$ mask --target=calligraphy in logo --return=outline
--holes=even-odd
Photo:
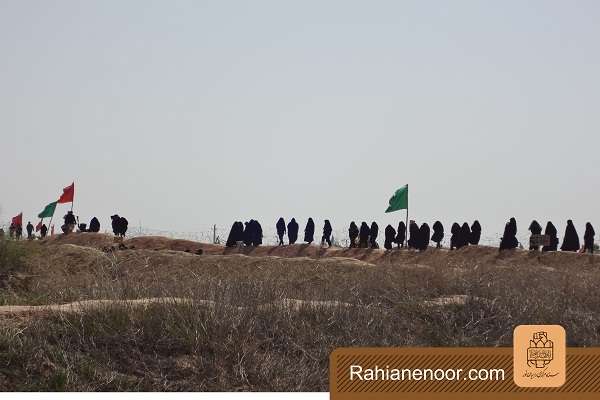
[[[529,340],[529,346],[527,350],[527,365],[531,367],[540,368],[544,368],[553,360],[554,346],[553,341],[548,339],[547,332],[542,331],[533,333],[533,340]]]

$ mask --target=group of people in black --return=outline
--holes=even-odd
[[[441,248],[444,237],[444,227],[440,221],[435,221],[431,229],[427,223],[419,225],[414,221],[410,221],[408,229],[409,236],[407,241],[407,231],[405,223],[401,221],[396,229],[391,225],[387,225],[384,231],[384,248],[388,250],[393,249],[395,244],[399,248],[403,248],[406,244],[408,248],[423,251],[429,247],[430,242],[435,243],[435,248]],[[245,223],[237,221],[233,225],[226,243],[227,248],[243,244],[247,246],[259,246],[262,242],[262,227],[255,219]],[[349,248],[380,248],[377,240],[379,233],[379,225],[374,221],[369,225],[363,221],[359,227],[353,220],[348,228]],[[470,226],[466,221],[462,224],[453,223],[451,229],[450,250],[459,249],[466,246],[479,244],[481,238],[482,226],[476,219]],[[583,248],[581,248],[578,235],[572,221],[568,220],[563,245],[559,248],[563,251],[588,251],[593,253],[595,232],[589,221],[586,225]],[[275,225],[280,246],[284,245],[284,238],[287,232],[289,245],[295,244],[298,239],[299,225],[294,217],[287,224],[282,216]],[[515,218],[511,218],[506,224],[500,244],[500,250],[516,249],[519,245],[517,234],[517,224]],[[552,222],[548,222],[544,231],[542,251],[558,251],[558,242],[557,231]],[[538,250],[537,242],[533,238],[541,236],[542,228],[538,222],[534,220],[529,226],[532,236],[530,243],[530,250]],[[315,226],[313,219],[309,217],[304,230],[304,242],[310,244],[314,242]],[[332,227],[329,220],[325,220],[321,241],[321,245],[332,246]]]
[[[584,244],[582,248],[580,245],[580,240],[572,220],[568,220],[563,241],[560,250],[570,252],[576,252],[580,251],[594,253],[594,242],[595,232],[591,223],[587,222],[584,234]],[[557,251],[559,242],[556,228],[551,221],[547,222],[544,232],[543,243],[541,246],[537,239],[542,235],[542,226],[534,219],[528,229],[531,233],[529,249],[538,251],[540,247],[542,252],[551,251]],[[500,250],[513,249],[519,246],[516,236],[517,232],[517,224],[514,217],[509,220],[505,226],[504,233],[501,239],[500,246]]]
[[[248,222],[244,223],[237,221],[233,224],[226,242],[226,247],[234,247],[243,244],[247,246],[258,246],[262,243],[263,233],[262,228],[259,222],[253,219]],[[276,229],[279,241],[279,245],[284,245],[284,237],[287,232],[288,238],[289,245],[296,243],[298,239],[299,225],[293,217],[287,225],[282,217],[276,222]],[[310,244],[314,242],[315,224],[312,218],[309,218],[305,227],[304,234],[304,242]],[[329,220],[325,220],[321,242],[323,246],[326,242],[329,247],[332,245],[332,233],[333,229]]]

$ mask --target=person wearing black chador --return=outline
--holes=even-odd
[[[384,232],[385,236],[384,248],[388,250],[391,250],[393,246],[394,240],[395,242],[396,233],[395,229],[390,225],[387,225]]]
[[[368,247],[370,232],[369,226],[363,221],[360,228],[359,233],[359,248],[366,248]]]
[[[359,234],[359,230],[355,222],[353,221],[352,221],[348,230],[349,237],[350,241],[349,247],[352,248],[356,248],[357,246],[356,239],[358,238]]]
[[[415,221],[410,221],[409,226],[409,235],[408,246],[409,248],[418,249],[420,248],[419,243],[420,245],[420,231],[418,226]]]
[[[471,234],[470,233],[469,243],[472,245],[478,245],[481,237],[481,226],[478,220],[475,220],[471,226],[471,230],[470,228]]]
[[[461,240],[460,238],[461,232],[461,227],[456,222],[452,224],[451,230],[450,249],[452,250],[460,248],[460,244]]]
[[[374,221],[373,221],[370,228],[370,235],[369,246],[372,248],[379,248],[377,241],[378,231],[378,224]]]
[[[501,239],[499,250],[515,249],[518,245],[518,241],[516,237],[517,231],[517,226],[515,218],[513,216],[505,226],[503,236]]]
[[[427,223],[423,223],[420,228],[419,231],[419,250],[423,251],[427,249],[429,245],[430,237],[430,228],[428,224]]]
[[[284,245],[283,238],[286,232],[286,225],[284,220],[283,217],[280,217],[276,224],[276,229],[279,240],[279,244],[277,245],[281,246]]]
[[[243,238],[243,242],[245,246],[250,246],[252,243],[252,239],[253,235],[252,233],[252,229],[254,225],[252,220],[249,221],[244,223]]]
[[[404,222],[402,221],[401,220],[398,226],[397,235],[395,241],[397,244],[398,248],[402,248],[404,247],[404,243],[406,239],[406,226]]]
[[[314,222],[312,218],[309,218],[305,227],[304,242],[311,244],[314,240],[314,236],[315,226]]]
[[[584,251],[588,251],[593,254],[594,248],[594,240],[595,232],[591,224],[592,223],[587,222],[585,231],[584,236]]]
[[[574,226],[572,220],[568,220],[564,238],[561,247],[561,251],[566,251],[577,252],[580,248],[580,244],[578,235]]]
[[[237,221],[235,222],[234,222],[231,229],[226,242],[226,247],[234,247],[236,246],[238,241],[243,241],[244,231],[244,227],[242,223],[238,221]]]
[[[550,243],[549,245],[542,248],[542,252],[553,251],[557,251],[559,241],[557,235],[557,230],[550,220],[548,221],[545,229],[544,234],[550,238]]]
[[[329,248],[332,244],[331,239],[332,227],[329,220],[325,220],[324,223],[323,234],[321,242],[321,245],[324,245],[325,242],[327,242]]]
[[[464,222],[462,226],[461,227],[461,232],[460,237],[461,247],[463,246],[467,246],[470,244],[471,232],[470,228],[467,222]]]
[[[261,226],[260,223],[256,220],[251,220],[254,222],[254,226],[252,230],[252,235],[253,233],[252,240],[252,245],[256,247],[262,244],[263,235],[263,231]]]
[[[533,235],[540,235],[542,231],[542,228],[539,223],[535,220],[533,220],[530,225],[528,229],[531,233],[529,250],[538,250],[538,247],[534,245],[533,240]]]
[[[296,240],[297,242],[298,236],[299,226],[295,219],[296,218],[292,218],[290,222],[288,223],[287,228],[289,243],[290,245],[295,244]]]
[[[436,243],[436,248],[441,248],[441,241],[443,240],[444,234],[444,229],[442,224],[440,221],[436,221],[433,225],[433,234],[430,240]]]
[[[100,224],[99,220],[95,217],[93,217],[90,222],[88,231],[91,232],[97,233],[100,229]]]

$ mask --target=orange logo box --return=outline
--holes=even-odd
[[[515,328],[513,336],[513,376],[515,384],[520,387],[561,387],[566,381],[566,334],[564,328],[558,325],[520,325]]]

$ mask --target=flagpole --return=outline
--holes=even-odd
[[[405,233],[406,247],[408,247],[408,233],[409,215],[409,208],[408,210],[409,204],[408,197],[409,193],[408,188],[408,184],[406,185],[407,191],[407,199],[406,218]]]

